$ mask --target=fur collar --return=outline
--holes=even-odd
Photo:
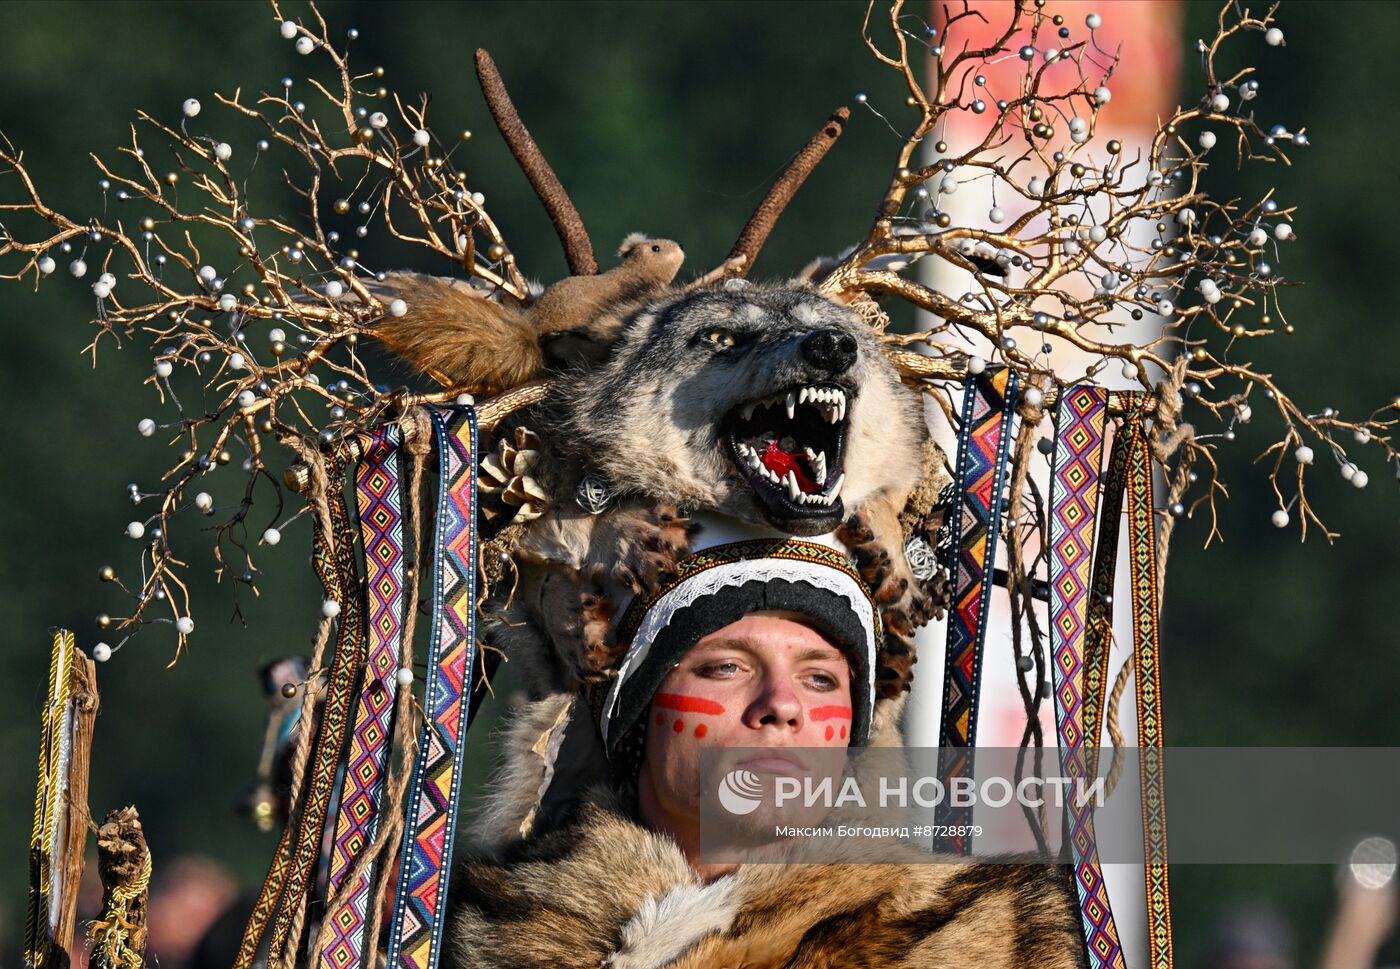
[[[445,953],[456,969],[521,969],[525,967],[578,967],[582,969],[693,969],[858,966],[906,969],[974,964],[984,969],[1036,966],[1040,969],[1079,969],[1085,964],[1072,891],[1062,869],[1041,864],[971,865],[930,863],[922,850],[897,840],[860,848],[860,857],[840,858],[840,845],[822,845],[824,864],[803,862],[802,853],[814,845],[784,847],[775,864],[748,864],[708,884],[700,881],[675,843],[631,820],[607,785],[592,784],[567,820],[547,831],[535,829],[539,801],[573,698],[559,695],[528,704],[506,728],[506,759],[489,788],[488,810],[477,813],[468,857],[459,862],[454,876]],[[882,747],[898,743],[902,700],[878,703],[873,741]]]

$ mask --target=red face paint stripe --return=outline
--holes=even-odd
[[[663,693],[656,693],[653,698],[653,706],[677,711],[717,715],[725,713],[725,708],[720,703],[708,699],[679,694]],[[845,708],[847,717],[851,716],[849,708]],[[842,709],[833,707],[828,709]]]
[[[836,718],[847,719],[852,719],[853,713],[852,708],[847,706],[833,706],[814,707],[809,714],[810,718],[818,721]]]

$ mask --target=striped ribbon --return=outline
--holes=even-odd
[[[399,877],[386,964],[387,969],[436,969],[440,954],[453,842],[455,833],[471,687],[466,678],[475,663],[476,535],[476,418],[473,408],[429,409],[436,437],[440,473],[434,554],[432,634],[424,708],[426,716],[416,758],[400,859]]]
[[[1091,554],[1099,493],[1108,393],[1101,388],[1083,384],[1070,387],[1061,396],[1056,415],[1056,443],[1052,476],[1052,510],[1050,524],[1050,634],[1057,731],[1062,769],[1075,786],[1089,779],[1084,751],[1086,740],[1092,747],[1098,736],[1086,737],[1084,721],[1085,645],[1088,630]],[[1086,949],[1092,969],[1123,969],[1125,963],[1094,840],[1091,806],[1071,796],[1068,834],[1073,854],[1075,887],[1078,895]]]
[[[30,844],[30,869],[23,955],[26,965],[40,968],[57,965],[61,957],[54,947],[53,933],[56,926],[64,862],[62,851],[69,755],[71,751],[71,731],[72,709],[70,699],[75,641],[72,631],[59,629],[53,634],[47,701],[41,713],[41,733],[34,818]]]
[[[328,464],[329,489],[327,495],[332,535],[328,539],[318,527],[313,536],[313,566],[328,598],[341,605],[329,681],[311,765],[306,773],[297,813],[284,832],[244,934],[234,965],[235,969],[247,969],[253,962],[269,922],[273,922],[268,963],[275,965],[286,946],[293,922],[303,907],[321,847],[327,813],[340,754],[344,749],[350,709],[365,659],[365,643],[355,555],[355,536],[341,483],[346,459],[339,455]]]
[[[983,651],[992,586],[987,574],[994,567],[997,537],[1000,530],[1003,483],[1018,389],[1017,373],[1009,368],[997,367],[969,377],[964,386],[955,486],[960,513],[958,546],[951,567],[953,605],[947,626],[940,739],[940,778],[946,791],[952,779],[969,775],[976,734]],[[952,807],[945,800],[938,821],[946,825],[967,825],[972,821],[970,807]],[[936,843],[939,850],[967,854],[971,849],[971,836],[950,836]]]
[[[357,502],[365,560],[369,643],[365,675],[356,709],[340,799],[327,884],[328,899],[340,890],[362,852],[373,842],[378,826],[387,759],[390,751],[397,671],[401,663],[406,559],[404,555],[399,460],[400,433],[397,425],[386,425],[366,437],[356,480]],[[368,865],[355,876],[354,885],[344,902],[326,916],[330,934],[319,956],[321,969],[356,969],[364,964],[377,865]]]
[[[1129,565],[1137,702],[1139,762],[1143,819],[1149,956],[1151,969],[1170,969],[1173,962],[1163,772],[1161,761],[1162,731],[1159,609],[1151,453],[1144,424],[1150,396],[1142,392],[1115,394],[1125,412],[1115,435],[1104,485],[1085,661],[1084,719],[1090,740],[1098,739],[1108,678],[1108,657],[1112,636],[1112,593],[1115,573],[1122,499],[1127,496]],[[1088,773],[1097,773],[1093,754]]]

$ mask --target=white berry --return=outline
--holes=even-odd
[[[294,22],[289,20],[281,22],[280,29],[281,36],[285,39],[290,40],[296,37],[298,32],[298,25]]]
[[[408,308],[407,303],[401,299],[394,299],[389,305],[390,314],[395,317],[402,317],[407,314]]]
[[[276,527],[270,527],[263,532],[262,541],[269,546],[275,546],[281,541],[281,533]]]
[[[403,667],[396,671],[395,677],[398,685],[407,687],[412,685],[414,681],[414,673],[412,669],[407,667]]]
[[[1356,465],[1350,462],[1344,462],[1340,468],[1340,473],[1343,478],[1350,481],[1355,477],[1359,470]]]
[[[1222,113],[1228,110],[1229,106],[1229,98],[1222,93],[1216,93],[1210,100],[1210,106],[1213,111],[1217,113]]]
[[[255,403],[257,399],[256,395],[250,390],[242,390],[237,397],[237,403],[242,408],[246,408],[251,406]]]
[[[138,426],[138,431],[141,436],[146,437],[151,437],[155,432],[157,428],[156,422],[148,417],[139,421]]]
[[[69,268],[72,275],[76,278],[80,278],[86,274],[87,268],[85,261],[80,258],[72,261]]]
[[[216,157],[221,161],[228,161],[231,157],[232,153],[232,149],[230,145],[226,143],[220,142],[215,147],[214,152]]]
[[[325,291],[327,296],[333,299],[338,299],[344,294],[344,286],[339,280],[332,280],[326,284]]]
[[[1280,509],[1274,512],[1271,518],[1272,524],[1277,528],[1284,528],[1288,526],[1290,518],[1286,510]]]
[[[1270,46],[1279,46],[1283,43],[1284,37],[1283,32],[1278,27],[1270,27],[1265,34],[1265,42]]]
[[[198,276],[204,283],[212,283],[217,277],[217,272],[212,266],[204,265],[198,271]]]
[[[274,328],[269,331],[268,337],[270,342],[285,342],[286,338],[285,331],[280,328]]]
[[[455,399],[455,403],[459,406],[475,406],[475,400],[473,395],[469,393],[461,393]]]
[[[388,116],[383,112],[376,111],[369,116],[369,122],[372,128],[379,129],[386,127],[388,123]]]
[[[1357,469],[1351,477],[1351,482],[1357,489],[1366,487],[1369,479],[1367,474],[1364,470]]]
[[[111,659],[112,652],[112,648],[106,643],[99,642],[93,647],[92,654],[94,660],[98,662],[106,662]]]
[[[1085,21],[1087,27],[1092,30],[1097,30],[1102,24],[1102,17],[1097,13],[1091,13],[1086,16]]]
[[[202,511],[207,512],[211,510],[213,506],[213,498],[208,492],[200,492],[195,496],[194,501],[197,508]]]
[[[222,311],[227,312],[233,311],[237,305],[237,298],[232,294],[223,294],[219,300],[219,306]]]
[[[177,631],[182,635],[190,635],[194,629],[194,624],[192,619],[187,616],[177,618],[175,624]]]
[[[158,377],[165,378],[169,377],[173,370],[171,363],[165,360],[161,360],[156,363],[155,368],[155,372]]]
[[[1305,465],[1311,465],[1314,458],[1314,452],[1311,447],[1304,445],[1297,448],[1294,453],[1295,460],[1300,464]]]
[[[1371,438],[1371,433],[1369,429],[1363,427],[1355,430],[1353,436],[1355,441],[1362,444],[1368,443]]]
[[[1038,388],[1033,386],[1026,389],[1024,393],[1024,399],[1027,404],[1032,407],[1037,407],[1042,406],[1044,399],[1042,391]]]
[[[994,224],[1001,224],[1005,219],[1005,211],[999,207],[994,207],[990,209],[988,216],[989,221]]]
[[[231,370],[241,370],[245,368],[246,364],[246,360],[242,354],[237,352],[230,354],[228,364]]]
[[[324,617],[331,618],[338,616],[341,610],[341,606],[337,601],[328,599],[323,602],[321,611]]]
[[[54,272],[56,268],[56,262],[52,257],[44,256],[39,259],[37,264],[40,272],[46,276]]]
[[[1208,130],[1201,132],[1198,138],[1198,143],[1203,150],[1209,150],[1214,147],[1217,142],[1217,137],[1214,132]]]
[[[1094,92],[1094,100],[1101,105],[1108,104],[1112,96],[1110,89],[1105,86],[1098,86]]]
[[[947,174],[940,180],[939,191],[944,194],[954,194],[957,190],[959,184],[956,178],[951,174]]]
[[[986,365],[986,361],[982,358],[978,356],[969,356],[967,363],[968,374],[979,375],[985,371]]]
[[[201,104],[196,98],[189,98],[182,103],[182,111],[187,118],[192,118],[198,115],[201,109]]]
[[[100,280],[92,285],[92,289],[95,296],[99,299],[104,299],[111,295],[111,286]]]
[[[127,536],[132,539],[141,539],[145,533],[145,528],[142,522],[137,521],[133,521],[128,524],[126,531]]]
[[[430,144],[431,136],[429,132],[425,129],[419,129],[413,135],[413,142],[420,147],[426,147]]]
[[[1281,241],[1287,241],[1294,237],[1292,225],[1286,222],[1282,222],[1275,226],[1274,231],[1275,238]]]
[[[311,37],[307,36],[303,36],[296,39],[295,48],[298,53],[304,55],[310,54],[315,48],[315,43]]]

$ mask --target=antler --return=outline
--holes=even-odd
[[[511,100],[493,59],[485,49],[477,49],[476,54],[477,76],[492,115],[506,143],[547,211],[562,244],[571,275],[595,275],[599,270],[590,239],[579,215],[557,176],[523,123]]]
[[[843,132],[850,115],[849,108],[841,107],[835,111],[801,151],[797,153],[746,224],[720,271],[724,275],[738,277],[747,276],[760,250],[784,209],[798,190]]]

